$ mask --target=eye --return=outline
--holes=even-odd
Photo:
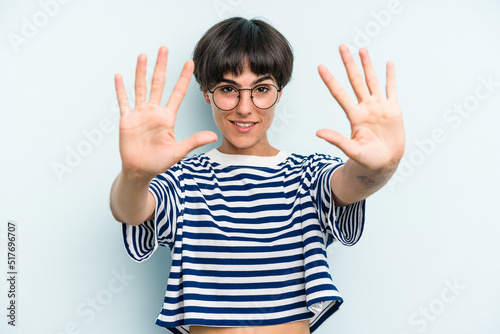
[[[257,86],[253,89],[254,93],[261,94],[265,94],[269,92],[270,90],[270,86],[268,85],[259,85],[261,86]]]
[[[223,94],[233,94],[237,93],[237,90],[232,86],[221,86],[217,89]]]

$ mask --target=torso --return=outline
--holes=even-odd
[[[311,309],[315,302],[325,301],[325,308],[341,304],[341,296],[332,283],[326,260],[325,237],[327,227],[325,217],[329,211],[324,205],[316,210],[314,193],[323,194],[322,187],[332,168],[322,166],[341,165],[338,160],[318,154],[305,156],[284,153],[273,157],[227,156],[214,151],[216,155],[207,154],[186,159],[157,178],[151,188],[159,198],[164,198],[165,212],[170,219],[159,219],[157,224],[158,244],[172,248],[172,264],[162,312],[158,317],[157,324],[166,328],[181,327],[183,331],[192,326],[191,334],[310,334],[309,327],[320,323],[333,312],[322,313]],[[140,231],[128,230],[124,238],[133,242],[129,250],[139,261],[145,258],[140,252],[148,247],[153,229],[144,228]],[[210,320],[191,325],[186,321],[194,318]],[[188,190],[190,196],[181,197]],[[293,323],[270,325],[288,321]],[[136,244],[137,235],[142,243]],[[183,210],[166,210],[179,207]],[[307,294],[306,283],[311,293]],[[227,315],[225,309],[232,309]]]
[[[301,321],[269,326],[243,327],[217,327],[195,326],[190,326],[189,334],[310,334],[309,325],[309,320],[303,320]]]

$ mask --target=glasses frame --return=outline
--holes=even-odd
[[[250,95],[252,103],[255,107],[262,110],[266,110],[272,108],[277,102],[279,98],[279,93],[280,93],[282,89],[278,89],[277,85],[271,84],[259,84],[252,88],[248,88],[240,89],[236,88],[234,85],[226,84],[228,85],[223,85],[216,87],[212,90],[208,89],[208,92],[212,94],[218,89],[222,87],[226,87],[229,86],[233,88],[238,91],[238,101],[236,105],[232,108],[230,109],[223,109],[219,107],[216,103],[214,97],[213,101],[217,108],[223,111],[230,111],[236,108],[239,104],[241,100],[241,91],[249,90],[251,92]],[[253,92],[255,88],[266,85],[272,86],[276,89],[278,94],[277,95],[275,100],[272,105],[266,108],[262,108],[257,106],[254,101]]]

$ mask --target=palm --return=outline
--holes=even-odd
[[[169,118],[161,108],[155,108],[152,106],[147,106],[142,110],[122,116],[120,123],[120,148],[123,165],[132,170],[143,170],[152,174],[168,168],[169,161],[175,161],[175,139],[172,127]],[[155,157],[155,159],[147,159],[150,157]]]
[[[341,46],[340,51],[352,86],[358,100],[358,104],[354,103],[336,80],[325,67],[319,66],[319,73],[332,94],[345,111],[351,125],[351,139],[346,138],[334,130],[324,129],[318,131],[317,135],[322,138],[337,146],[349,157],[369,169],[375,170],[396,164],[401,158],[403,154],[405,141],[401,110],[396,99],[396,92],[394,68],[392,63],[387,63],[387,81],[386,90],[387,98],[383,97],[380,91],[378,81],[366,50],[359,50],[366,78],[366,84],[346,46]]]
[[[165,171],[188,154],[192,149],[216,140],[216,135],[211,132],[200,132],[185,140],[179,142],[175,140],[174,129],[177,111],[187,90],[193,70],[193,62],[187,62],[166,106],[160,106],[161,97],[165,80],[165,75],[168,50],[163,46],[159,52],[152,82],[150,100],[146,103],[146,59],[145,55],[140,55],[137,63],[135,88],[136,104],[134,109],[130,110],[121,75],[116,75],[115,80],[117,95],[121,111],[120,126],[120,152],[122,160],[122,165],[125,170],[134,172],[146,177],[151,178],[160,173]]]

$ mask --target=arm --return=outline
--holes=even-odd
[[[153,218],[155,207],[155,201],[153,196],[148,190],[150,182],[146,180],[136,179],[126,171],[122,170],[113,183],[110,198],[110,205],[111,211],[116,221],[128,223],[132,225],[138,225],[145,221]]]
[[[157,175],[164,172],[187,155],[193,149],[217,140],[216,134],[208,131],[202,131],[182,141],[176,141],[174,134],[174,126],[178,109],[187,91],[194,67],[193,61],[186,62],[179,79],[165,107],[160,105],[165,79],[168,51],[166,47],[162,47],[159,51],[151,86],[150,101],[146,102],[147,85],[146,80],[146,56],[142,54],[138,58],[136,70],[135,92],[136,100],[135,108],[130,110],[127,96],[124,87],[123,79],[119,73],[115,77],[115,84],[118,101],[120,108],[120,152],[122,163],[122,171],[115,180],[112,187],[110,197],[110,207],[114,217],[118,221],[137,226],[154,215],[155,201],[148,189],[151,180]]]
[[[359,52],[365,75],[365,80],[357,67],[346,45],[340,45],[340,52],[351,84],[358,101],[357,105],[350,98],[338,82],[323,65],[318,68],[321,77],[334,97],[344,110],[351,126],[351,136],[350,140],[334,130],[322,129],[317,132],[317,136],[340,148],[349,158],[345,165],[332,175],[331,186],[333,195],[338,205],[345,205],[362,200],[379,190],[387,183],[395,171],[404,152],[405,138],[401,110],[396,99],[396,87],[394,66],[392,62],[388,62],[386,68],[387,73],[386,82],[386,98],[382,96],[377,78],[366,49],[361,48]]]
[[[333,196],[337,205],[342,206],[357,202],[366,198],[380,189],[388,182],[395,171],[397,166],[383,170],[371,170],[364,167],[360,164],[351,159],[349,159],[346,164],[333,174],[330,182]]]

